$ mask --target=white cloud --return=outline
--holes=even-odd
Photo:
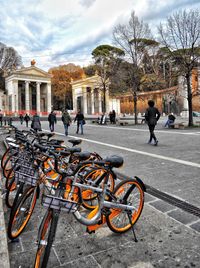
[[[4,43],[8,46],[13,46],[23,58],[24,65],[29,64],[30,60],[35,57],[39,67],[47,69],[53,65],[65,63],[71,61],[83,65],[91,61],[91,52],[99,44],[111,43],[112,37],[112,29],[114,25],[128,21],[130,17],[131,11],[135,10],[136,14],[140,19],[142,18],[150,24],[152,28],[156,28],[155,24],[166,18],[166,16],[180,8],[195,8],[200,7],[199,0],[170,0],[166,1],[154,0],[63,0],[33,0],[35,1],[22,0],[18,1],[14,0],[0,0],[1,5],[0,14],[0,42]],[[52,58],[51,56],[57,53],[64,54]]]

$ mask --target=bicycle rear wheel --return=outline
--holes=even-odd
[[[48,209],[44,217],[39,229],[38,240],[38,248],[36,254],[34,266],[36,268],[46,268],[50,254],[50,252],[55,235],[59,216],[59,213],[51,209]]]
[[[18,237],[22,232],[26,226],[32,214],[36,203],[37,197],[37,192],[34,186],[29,188],[27,188],[23,194],[14,208],[10,216],[8,227],[8,236],[10,239],[14,239]]]
[[[117,204],[123,204],[128,205],[134,207],[134,209],[133,210],[129,210],[117,208],[112,209],[110,214],[106,216],[107,224],[110,229],[114,232],[119,233],[123,233],[127,231],[136,223],[140,216],[143,208],[144,202],[144,192],[140,184],[137,180],[133,179],[128,179],[119,183],[114,190],[113,194],[117,200],[113,201]]]

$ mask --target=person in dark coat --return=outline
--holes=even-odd
[[[65,135],[68,136],[68,129],[71,123],[71,121],[72,121],[70,116],[67,110],[64,110],[62,115],[61,119],[63,123],[65,131]]]
[[[23,124],[23,122],[24,118],[22,114],[21,113],[19,117],[21,125]]]
[[[54,130],[54,124],[58,122],[57,121],[55,113],[52,111],[51,112],[48,117],[50,131],[53,132]]]
[[[157,146],[158,142],[158,141],[154,133],[154,130],[158,120],[159,120],[160,116],[160,113],[156,107],[154,107],[155,104],[153,100],[149,100],[148,102],[148,106],[149,106],[146,110],[145,115],[145,119],[148,125],[150,134],[150,138],[148,142],[148,144],[151,144],[153,138],[154,142],[154,145]]]
[[[0,111],[0,124],[1,128],[3,124],[3,113],[1,109]]]
[[[113,124],[116,124],[116,113],[114,109],[112,112],[112,120]]]
[[[30,118],[28,114],[27,113],[24,117],[24,121],[26,122],[26,127],[28,127],[28,123],[30,120]]]
[[[33,117],[31,125],[31,129],[32,127],[37,133],[37,131],[41,131],[41,125],[40,118],[37,114],[37,112]]]
[[[77,113],[75,118],[74,121],[75,123],[77,120],[77,129],[76,134],[80,133],[79,132],[79,126],[81,129],[81,133],[83,136],[83,126],[85,123],[85,121],[83,113],[82,114],[80,110],[79,109],[78,113]]]

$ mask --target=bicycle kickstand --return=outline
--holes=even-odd
[[[131,219],[131,211],[129,211],[131,210],[127,211],[127,216],[128,214],[129,221],[131,225],[131,227],[134,237],[135,242],[138,242],[135,232],[134,227],[132,224]]]

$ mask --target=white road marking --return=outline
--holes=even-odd
[[[111,144],[106,143],[93,140],[84,138],[82,137],[72,136],[70,135],[66,137],[69,137],[78,139],[82,138],[81,139],[88,142],[105,146],[122,150],[135,153],[160,159],[169,161],[174,162],[185,165],[195,167],[200,168],[200,164],[184,160],[174,158],[170,157],[168,157],[157,154],[150,153],[133,149],[124,147]],[[56,132],[54,133],[60,135],[65,136],[63,133]],[[45,130],[48,132],[50,131]]]
[[[124,127],[118,127],[106,126],[100,125],[102,126],[97,125],[87,124],[87,126],[92,127],[101,127],[101,128],[103,127],[113,129],[125,130],[132,131],[149,132],[148,127],[145,129],[128,128]],[[199,136],[200,134],[200,132],[183,132],[181,129],[181,132],[177,131],[171,131],[167,129],[165,130],[159,130],[155,129],[156,134],[157,133],[172,134],[189,135],[195,135]]]

